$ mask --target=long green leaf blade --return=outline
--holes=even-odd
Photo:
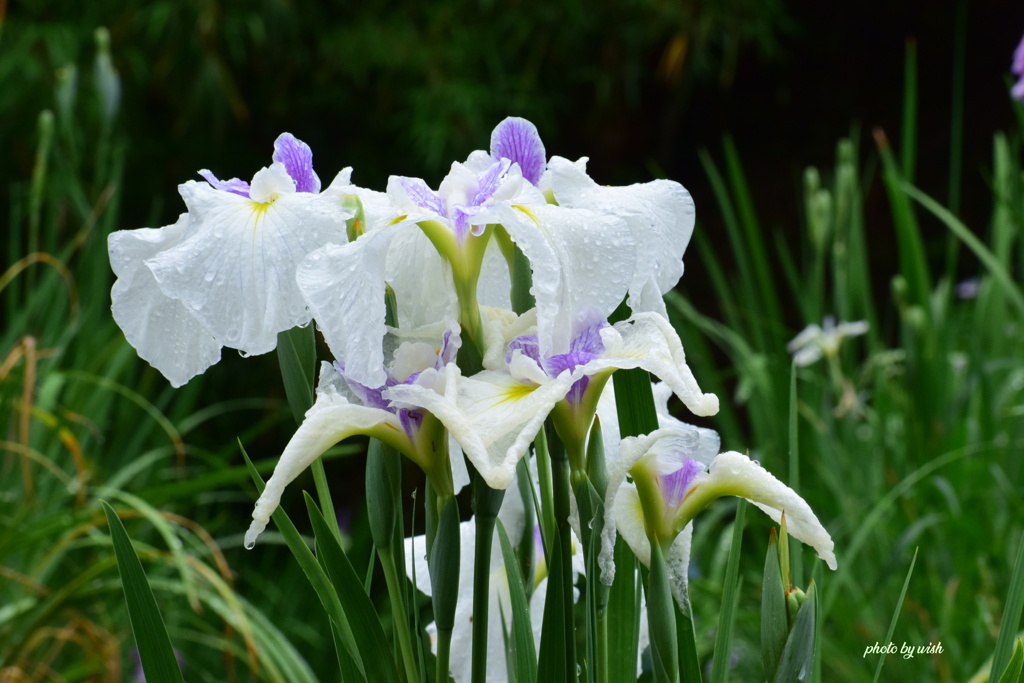
[[[497,519],[496,526],[508,580],[512,617],[511,650],[514,656],[512,660],[516,681],[529,682],[536,680],[537,672],[537,660],[527,597],[518,559],[501,521]]]
[[[890,643],[892,638],[898,618],[916,562],[917,552],[916,548],[911,563],[888,629],[888,631],[883,642]],[[874,675],[873,682],[877,682],[886,658],[884,655],[879,660]]]
[[[115,511],[104,501],[100,501],[106,516],[128,609],[130,621],[146,679],[151,683],[184,683],[172,645],[151,588],[147,580],[140,561],[122,524]]]
[[[725,578],[718,629],[716,637],[711,679],[712,683],[724,683],[728,673],[729,652],[739,591],[739,560],[742,547],[742,533],[745,526],[745,514],[747,502],[739,498],[736,512],[729,558]]]
[[[353,636],[363,662],[369,681],[398,680],[398,672],[392,652],[387,647],[387,640],[377,614],[366,592],[353,587],[361,585],[359,578],[328,523],[308,493],[304,492],[306,503],[316,536],[318,549],[322,555],[329,576],[334,586],[349,623],[355,625]]]
[[[992,678],[1005,667],[1005,663],[1009,660],[1011,647],[1019,624],[1024,603],[1024,536],[1022,536],[1018,549],[999,633],[996,643],[996,647],[993,657]]]
[[[311,324],[304,327],[296,327],[278,334],[277,354],[286,395],[296,423],[301,423],[305,414],[313,404],[314,396],[314,380],[316,368],[315,328]]]
[[[318,596],[333,624],[337,626],[342,644],[348,655],[357,665],[360,675],[364,675],[365,669],[350,626],[337,594],[326,573],[282,507],[278,507],[272,516],[278,530]],[[262,492],[265,484],[243,447],[242,453],[258,491]],[[343,661],[347,660],[339,653]]]

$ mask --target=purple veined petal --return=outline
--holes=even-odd
[[[566,400],[573,406],[579,405],[589,384],[589,376],[584,376],[575,382],[574,382],[566,396]]]
[[[422,179],[402,177],[397,177],[397,179],[411,201],[418,206],[432,212],[439,216],[445,216],[445,212],[442,200],[436,193],[432,191]]]
[[[507,159],[519,164],[523,177],[536,186],[546,166],[546,152],[535,125],[525,119],[518,117],[508,117],[496,126],[492,133],[490,147],[491,155],[497,159]]]
[[[566,370],[573,371],[577,367],[585,364],[600,356],[605,350],[604,344],[601,338],[600,330],[608,325],[605,321],[601,320],[588,326],[571,341],[569,353],[552,356],[543,362],[544,369],[553,379]]]
[[[321,183],[312,166],[312,152],[309,146],[289,133],[283,133],[275,140],[274,147],[273,161],[283,163],[289,175],[295,182],[297,192],[316,193],[320,191]]]
[[[482,205],[496,193],[505,177],[511,167],[512,161],[506,158],[502,158],[497,161],[486,171],[478,177],[477,188],[473,195],[469,199],[469,206],[474,207],[484,206]]]
[[[460,246],[464,244],[466,238],[470,230],[468,220],[469,214],[464,206],[455,206],[450,212],[450,219],[453,226],[455,235]]]
[[[658,477],[666,505],[671,509],[677,508],[681,503],[690,487],[694,477],[704,471],[704,466],[698,461],[687,458],[680,468],[674,472]]]
[[[457,336],[453,339],[453,334],[451,329],[444,331],[441,346],[435,366],[435,370],[442,370],[445,365],[454,361],[461,344],[461,339]]]
[[[387,382],[380,387],[374,388],[369,387],[349,378],[345,372],[344,364],[336,361],[334,365],[336,369],[350,389],[360,400],[367,407],[376,408],[392,412],[389,401],[385,400],[382,396],[383,391],[397,383],[389,377]]]
[[[250,186],[248,182],[235,178],[225,181],[218,180],[210,170],[204,169],[197,173],[211,185],[214,189],[233,193],[248,198],[250,197]]]
[[[412,439],[422,423],[424,417],[422,412],[417,410],[399,409],[397,413],[400,422],[407,436]]]
[[[525,355],[540,364],[540,356],[538,338],[536,334],[517,337],[508,344],[506,356],[506,365],[510,363],[515,350],[520,350]]]

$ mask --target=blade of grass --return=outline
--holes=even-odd
[[[915,565],[918,552],[916,548],[911,562],[886,635],[883,642],[887,643],[892,642],[892,637],[895,629],[899,614],[901,610]],[[879,659],[873,678],[873,683],[877,683],[886,659],[886,655],[882,655]]]
[[[1023,317],[1024,315],[1024,295],[994,254],[958,219],[950,212],[929,196],[908,183],[903,183],[901,187],[905,192],[938,218],[974,253],[986,268],[997,284],[1002,288],[1008,299]]]
[[[931,281],[919,227],[905,189],[906,183],[895,159],[886,136],[880,128],[876,128],[874,134],[884,168],[884,182],[889,198],[896,234],[899,254],[900,270],[909,285],[911,303],[921,306],[924,310],[930,310],[928,306]]]
[[[1007,666],[1004,670],[999,680],[999,683],[1019,683],[1021,679],[1022,669],[1024,669],[1024,642],[1018,638],[1014,647],[1013,654]]]
[[[711,679],[712,683],[723,683],[727,680],[729,665],[729,653],[740,586],[739,571],[739,563],[742,546],[742,535],[745,524],[745,513],[747,501],[739,498],[737,506],[729,557],[723,588],[720,617],[716,636]]]
[[[272,516],[276,526],[304,573],[316,592],[333,624],[337,626],[344,652],[337,653],[344,664],[346,656],[356,665],[359,675],[365,677],[365,669],[350,625],[336,591],[327,574],[305,542],[283,508],[279,507]],[[238,443],[258,493],[263,491],[265,484],[243,447]]]
[[[719,206],[736,263],[744,299],[748,302],[757,301],[756,284],[752,265],[746,242],[741,232],[741,227],[726,184],[707,150],[700,150],[699,156]],[[762,327],[757,324],[750,324],[757,348],[765,349],[765,341]]]
[[[729,176],[738,209],[756,280],[755,298],[751,298],[748,303],[752,310],[763,311],[762,319],[770,326],[778,326],[782,319],[778,295],[769,264],[768,255],[752,198],[735,144],[731,136],[726,135],[723,142]],[[762,345],[761,350],[767,350]]]
[[[636,680],[637,658],[640,611],[640,587],[637,581],[637,561],[629,546],[621,536],[617,535],[614,552],[615,576],[609,594],[607,613],[609,644],[615,644],[616,656],[609,657],[609,682],[614,683],[631,683]]]
[[[508,580],[510,601],[512,613],[512,632],[510,636],[510,648],[513,655],[512,664],[516,680],[525,683],[535,681],[537,677],[537,660],[528,603],[524,581],[519,569],[519,562],[501,521],[497,519],[496,526]]]
[[[351,588],[360,585],[359,578],[327,521],[308,493],[304,492],[305,501],[313,525],[318,547],[347,619],[357,627],[353,630],[354,640],[364,664],[368,680],[373,681],[400,680],[394,654],[387,647],[388,642],[377,614],[365,591]]]
[[[992,680],[1006,668],[1006,663],[1010,658],[1012,645],[1014,640],[1024,607],[1024,535],[1022,535],[1017,554],[1012,574],[994,654],[991,675]]]
[[[100,501],[106,516],[128,609],[129,616],[146,679],[152,683],[184,683],[173,648],[154,596],[137,555],[125,530],[115,511],[104,501]]]

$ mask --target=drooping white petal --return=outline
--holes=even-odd
[[[188,214],[182,214],[176,223],[159,229],[144,229],[114,232],[108,238],[108,250],[112,267],[118,278],[111,291],[113,317],[140,356],[163,374],[174,387],[179,387],[218,361],[221,354],[221,345],[183,303],[164,294],[145,261],[164,250],[175,246],[185,238],[189,219]]]
[[[263,203],[233,193],[216,190],[208,184],[189,181],[178,188],[189,208],[190,228],[187,237],[174,247],[162,251],[146,261],[164,294],[183,302],[197,319],[223,344],[249,354],[265,353],[275,348],[277,333],[309,322],[310,316],[295,280],[295,269],[306,255],[325,244],[345,242],[345,214],[339,205],[318,201],[318,195],[291,192],[277,195],[276,199]],[[265,189],[279,189],[272,171],[268,169]]]
[[[296,275],[297,283],[334,357],[344,366],[346,375],[369,387],[382,386],[386,380],[382,342],[385,332],[385,259],[391,240],[401,231],[401,225],[368,232],[353,243],[328,245],[309,255],[299,267]]]
[[[614,345],[615,340],[606,329],[601,332],[608,350],[602,357],[587,364],[587,374],[606,368],[617,368],[622,369],[638,367],[646,369],[667,384],[672,390],[695,415],[706,416],[717,414],[720,404],[716,395],[702,391],[686,362],[682,344],[676,332],[665,318],[655,313],[639,313],[630,320],[615,324],[614,330],[619,333],[620,342]]]
[[[257,501],[252,515],[253,521],[245,536],[245,547],[251,547],[267,525],[270,517],[278,506],[284,489],[321,454],[335,444],[355,434],[366,434],[380,436],[404,432],[397,416],[385,410],[358,405],[350,402],[340,393],[335,390],[330,381],[322,382],[315,403],[306,414],[304,420],[285,448],[272,475]]]
[[[631,309],[635,312],[653,310],[648,307],[661,299],[643,294],[649,283],[653,283],[658,293],[663,294],[674,287],[683,273],[683,255],[692,235],[695,221],[695,208],[690,194],[677,182],[660,180],[623,187],[606,187],[598,185],[586,174],[584,165],[554,156],[549,162],[552,190],[559,204],[566,207],[584,207],[601,212],[608,212],[625,220],[635,240],[635,263],[629,288]]]
[[[780,522],[782,513],[786,515],[788,532],[792,536],[815,549],[822,560],[833,570],[837,568],[833,541],[809,506],[797,493],[781,482],[758,463],[737,452],[726,452],[718,455],[710,465],[708,476],[697,486],[721,495],[733,495],[745,498],[769,515],[775,522]]]
[[[685,526],[683,530],[674,540],[670,547],[666,557],[670,586],[677,603],[682,606],[688,604],[688,579],[691,545],[692,547],[693,522]]]
[[[500,204],[475,216],[474,222],[500,223],[530,261],[533,278],[532,292],[537,302],[538,336],[542,354],[548,356],[568,352],[574,328],[580,321],[573,317],[585,311],[594,311],[606,318],[615,310],[627,291],[635,263],[635,247],[631,233],[623,220],[613,215],[582,209],[570,209],[546,204],[520,205]]]

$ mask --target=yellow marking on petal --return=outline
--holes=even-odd
[[[517,401],[523,399],[537,389],[537,387],[524,384],[516,384],[505,389],[503,398],[498,403],[503,403],[511,401]]]
[[[398,224],[406,220],[408,216],[406,215],[401,215],[391,220],[387,225],[387,227],[393,226]]]
[[[528,216],[535,224],[539,225],[540,223],[539,219],[536,216],[528,207],[521,205],[513,205],[514,209],[518,210]]]

